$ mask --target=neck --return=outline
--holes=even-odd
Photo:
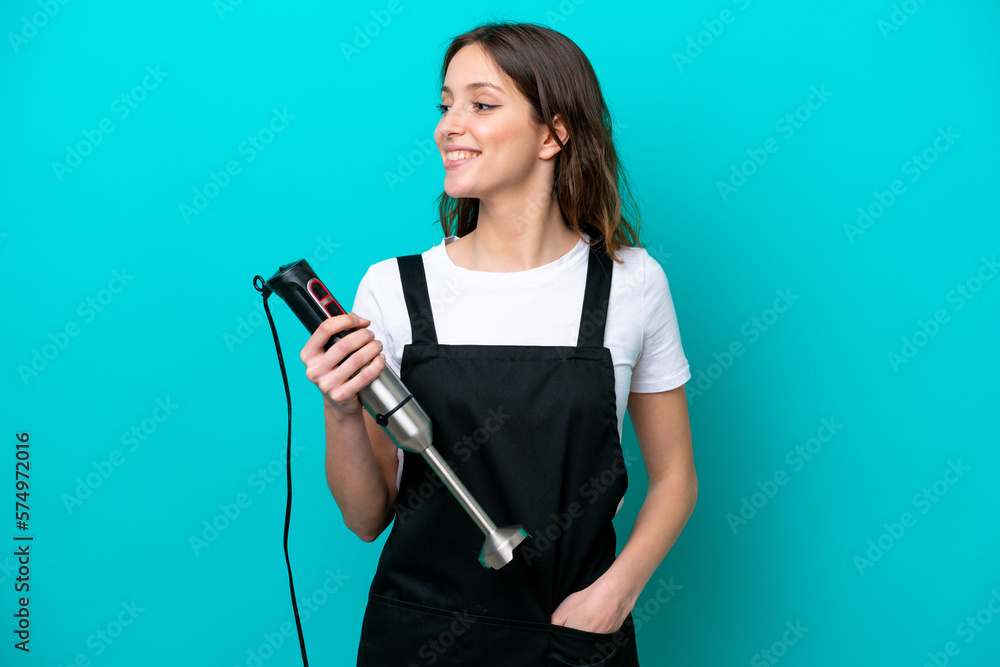
[[[549,194],[526,200],[521,199],[517,206],[485,202],[481,199],[476,229],[463,237],[464,245],[456,263],[474,270],[497,272],[509,272],[529,270],[556,260],[570,251],[580,238],[575,231],[566,225],[557,201]]]

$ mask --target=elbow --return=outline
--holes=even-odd
[[[360,531],[353,531],[363,542],[370,543],[375,541],[381,533],[373,531],[364,532]]]
[[[686,470],[678,471],[664,475],[662,481],[671,489],[670,493],[675,497],[681,506],[686,507],[688,517],[692,515],[696,505],[698,496],[698,481],[696,473],[693,467]]]
[[[345,524],[349,530],[355,534],[361,541],[368,543],[374,542],[382,533],[382,529],[376,529],[372,526],[353,526],[345,522]]]
[[[669,472],[665,471],[659,475],[652,475],[649,479],[649,490],[656,489],[668,495],[678,507],[685,508],[689,518],[694,510],[697,501],[698,491],[698,483],[697,476],[692,466],[688,469]]]
[[[389,513],[381,518],[381,520],[369,521],[348,521],[347,517],[344,517],[345,526],[359,538],[364,542],[369,543],[373,542],[379,538],[391,521],[392,513]]]
[[[689,508],[692,513],[696,505],[698,496],[698,483],[697,476],[693,470],[690,477],[689,488]]]

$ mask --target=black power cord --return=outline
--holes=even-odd
[[[274,341],[285,390],[288,414],[288,422],[286,460],[287,498],[284,525],[283,545],[288,575],[291,598],[297,629],[300,648],[304,667],[308,667],[308,663],[301,624],[297,605],[288,552],[288,538],[292,500],[291,449],[291,432],[292,406],[288,381],[277,333],[268,305],[268,297],[273,293],[261,276],[257,275],[253,281],[255,289],[262,294],[263,304],[271,329]]]

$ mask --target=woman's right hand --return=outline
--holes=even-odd
[[[326,319],[314,332],[301,351],[300,357],[306,367],[306,377],[319,388],[328,404],[345,414],[356,414],[363,408],[357,393],[372,382],[381,372],[385,366],[385,355],[381,354],[382,343],[374,339],[374,334],[367,328],[371,321],[360,317],[352,312]],[[357,327],[357,330],[345,336],[324,352],[324,346],[334,333]]]

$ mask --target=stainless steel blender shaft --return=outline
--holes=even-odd
[[[422,453],[425,460],[444,483],[480,529],[487,536],[496,530],[496,526],[490,519],[475,500],[464,485],[455,475],[434,447],[430,445]]]
[[[499,569],[512,560],[514,548],[530,535],[520,525],[498,528],[443,459],[432,443],[432,427],[430,419],[391,369],[387,367],[366,387],[358,393],[363,405],[390,436],[398,447],[421,455],[442,481],[463,509],[477,525],[486,537],[479,559],[483,566]]]

